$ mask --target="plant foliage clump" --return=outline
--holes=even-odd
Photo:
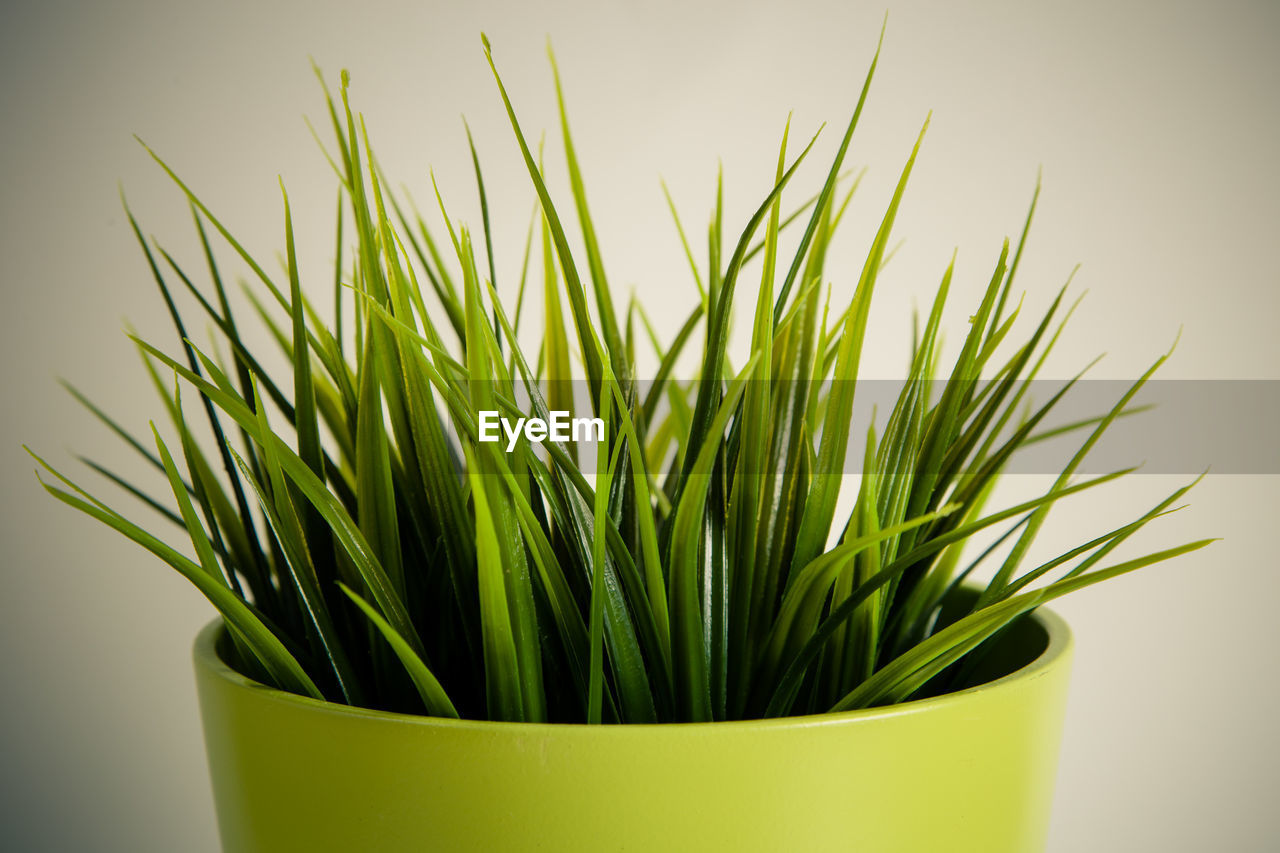
[[[191,205],[212,290],[200,289],[174,258],[130,221],[182,340],[176,354],[137,339],[177,437],[141,442],[73,388],[73,393],[167,478],[174,499],[163,503],[98,463],[94,467],[189,534],[190,554],[175,549],[49,467],[48,492],[135,540],[188,578],[220,611],[228,629],[227,655],[240,670],[280,689],[334,702],[443,716],[522,721],[627,722],[711,721],[839,711],[894,703],[963,687],[974,678],[975,662],[1008,625],[1054,597],[1205,545],[1200,541],[1101,567],[1106,555],[1182,497],[1184,487],[1132,521],[1031,569],[1022,560],[1054,504],[1127,473],[1077,478],[1079,463],[1152,373],[1148,370],[1108,412],[1069,428],[1086,438],[1047,492],[1017,505],[989,508],[993,486],[1014,453],[1053,432],[1041,423],[1075,380],[1037,407],[1025,395],[1062,330],[1064,293],[1015,341],[1019,311],[1009,301],[1026,234],[1003,249],[953,363],[943,370],[940,322],[953,274],[947,267],[923,326],[916,325],[908,378],[884,424],[855,441],[852,425],[860,359],[873,292],[889,253],[890,234],[920,143],[911,152],[853,288],[825,290],[828,251],[857,186],[842,169],[875,69],[875,60],[819,191],[784,217],[783,195],[814,142],[793,156],[784,130],[772,188],[737,236],[726,239],[719,195],[702,264],[675,219],[700,297],[672,341],[663,345],[634,298],[621,314],[605,272],[556,75],[578,253],[484,42],[486,54],[537,197],[514,307],[499,300],[485,186],[472,148],[483,219],[482,240],[451,218],[436,193],[446,230],[434,232],[391,193],[349,100],[346,74],[336,99],[325,89],[337,150],[331,161],[340,181],[332,319],[308,298],[300,280],[288,196],[284,196],[283,270],[269,274],[158,156]],[[480,442],[477,413],[496,410],[511,420],[573,410],[578,387],[606,435],[591,445]],[[225,241],[257,279],[248,296],[289,361],[291,376],[272,375],[242,338],[212,246],[215,235]],[[728,339],[735,300],[753,288],[756,300],[746,363],[731,366]],[[215,347],[202,349],[189,338],[170,293],[187,289],[216,329]],[[540,279],[544,330],[536,350],[518,340],[530,280]],[[842,475],[856,464],[861,474],[850,514],[836,518]],[[994,544],[961,569],[961,550],[976,534],[1000,533]],[[652,344],[660,365],[650,382],[638,378],[636,348]],[[979,593],[960,585],[983,560],[999,563]],[[678,379],[676,360],[702,342],[695,376]],[[779,233],[803,226],[794,254],[780,251]],[[212,452],[196,439],[197,417],[213,431]]]

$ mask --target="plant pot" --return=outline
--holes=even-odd
[[[217,649],[227,639],[220,620],[206,627],[196,639],[194,657],[207,748],[223,848],[237,853],[446,851],[450,853],[542,850],[563,853],[613,851],[806,851],[1026,853],[1044,848],[1071,659],[1071,634],[1062,619],[1042,608],[1004,634],[985,660],[993,680],[967,690],[890,707],[818,716],[725,723],[587,726],[445,720],[352,708],[289,694],[252,681],[225,665]]]

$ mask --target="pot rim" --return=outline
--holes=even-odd
[[[747,729],[805,728],[837,724],[847,724],[916,714],[952,706],[978,694],[1010,690],[1066,663],[1073,645],[1072,634],[1066,620],[1042,604],[1029,614],[1046,635],[1046,647],[1035,659],[1010,673],[979,685],[938,696],[871,708],[822,714],[726,721],[676,723],[634,723],[597,725],[582,723],[537,723],[445,718],[372,709],[330,702],[284,691],[249,678],[229,666],[217,652],[217,644],[227,630],[220,615],[200,629],[194,641],[193,660],[196,668],[221,681],[257,693],[260,699],[337,716],[404,725],[440,727],[461,731],[522,735],[591,731],[606,737],[637,730],[695,730],[710,727],[720,732]]]

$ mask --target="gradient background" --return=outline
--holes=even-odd
[[[478,41],[484,27],[527,130],[556,126],[543,34],[554,35],[601,243],[615,284],[637,286],[669,336],[694,297],[656,179],[665,176],[692,232],[702,233],[719,155],[727,173],[727,225],[736,230],[768,187],[783,119],[794,109],[794,139],[830,119],[817,159],[829,156],[855,99],[884,11],[879,3],[338,3],[6,2],[0,12],[4,410],[0,448],[5,558],[0,607],[0,848],[21,851],[215,851],[217,844],[189,660],[190,639],[213,610],[167,567],[39,493],[22,441],[66,467],[72,450],[136,471],[128,454],[55,386],[66,375],[138,431],[161,412],[121,331],[123,317],[161,342],[171,333],[115,195],[121,180],[144,226],[199,270],[188,214],[179,194],[130,138],[135,131],[166,157],[260,258],[271,259],[282,235],[277,173],[291,189],[305,273],[319,292],[329,274],[333,181],[300,116],[324,117],[308,54],[331,74],[347,66],[383,165],[427,200],[431,164],[455,215],[477,221],[460,113],[469,117],[485,164],[503,272],[517,263],[532,198]],[[831,274],[845,299],[896,174],[928,109],[935,116],[896,230],[909,240],[886,274],[873,309],[866,375],[900,376],[910,305],[929,298],[953,246],[962,247],[948,323],[953,343],[1007,233],[1016,236],[1040,163],[1045,167],[1041,209],[1019,280],[1031,309],[1042,309],[1077,261],[1088,295],[1054,363],[1062,377],[1105,348],[1096,376],[1134,378],[1186,327],[1164,378],[1280,379],[1275,237],[1280,231],[1277,94],[1280,90],[1280,8],[1273,2],[904,3],[893,3],[881,69],[849,158],[871,168]],[[1280,503],[1277,476],[1211,476],[1192,494],[1193,506],[1142,539],[1152,550],[1206,534],[1226,537],[1212,548],[1081,594],[1060,605],[1076,632],[1078,645],[1050,851],[1256,851],[1280,846],[1275,607],[1280,580],[1270,544]],[[1039,546],[1046,552],[1146,507],[1187,478],[1145,475],[1053,514]],[[547,148],[554,188],[566,196],[556,135]],[[1042,478],[1017,477],[1006,494],[1043,487]],[[800,176],[816,188],[821,166]]]

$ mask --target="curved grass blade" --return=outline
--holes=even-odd
[[[800,269],[804,257],[819,225],[823,211],[837,182],[842,164],[861,113],[877,66],[887,20],[887,13],[876,48],[857,103],[823,187],[815,203],[814,212],[802,237],[791,265],[779,291],[774,310],[775,321],[782,315],[786,302]]]
[[[44,469],[81,494],[83,498],[40,480],[46,491],[57,499],[116,530],[166,562],[196,586],[227,620],[228,628],[242,639],[248,649],[281,689],[321,699],[323,695],[295,658],[249,607],[227,587],[204,569],[81,490],[28,448],[27,450]]]
[[[707,494],[711,487],[712,469],[720,445],[719,436],[723,433],[745,390],[745,384],[760,363],[759,355],[755,355],[728,389],[706,433],[708,437],[698,450],[675,512],[670,541],[669,577],[672,629],[673,666],[681,705],[680,714],[688,721],[709,721],[713,718],[711,702],[710,665],[710,650],[705,641],[707,634],[705,622],[712,615],[704,611],[699,599],[698,555],[701,542]]]
[[[828,537],[840,487],[849,438],[849,430],[861,352],[872,295],[890,233],[929,121],[927,119],[904,168],[866,261],[847,316],[836,362],[833,384],[809,494],[792,558],[792,572],[796,571],[820,553]]]
[[[346,585],[339,582],[339,587],[371,621],[383,636],[402,663],[425,705],[429,715],[457,719],[459,714],[442,686],[411,645],[379,614],[377,610]]]
[[[785,716],[800,686],[800,681],[836,629],[847,621],[860,605],[873,594],[924,560],[956,542],[967,539],[980,530],[1049,503],[1131,473],[1135,469],[1124,469],[1051,491],[1036,498],[1002,510],[922,542],[884,567],[876,576],[860,584],[848,597],[836,605],[808,639],[802,649],[786,665],[776,687],[761,682],[760,691],[770,691],[765,716]]]
[[[1038,590],[1025,593],[975,611],[924,641],[883,668],[848,694],[832,708],[833,712],[901,701],[937,674],[972,650],[1015,617],[1063,595],[1140,568],[1203,548],[1217,540],[1205,539],[1157,552],[1083,575],[1060,581]]]
[[[226,379],[207,358],[201,361],[216,381],[211,382],[193,373],[161,351],[143,341],[135,339],[144,350],[177,373],[247,431],[255,443],[271,442],[284,472],[304,496],[320,513],[371,593],[374,601],[391,624],[417,649],[421,647],[421,642],[409,619],[402,602],[368,542],[339,500],[314,474],[306,464],[285,442],[273,433],[263,434],[255,416],[247,404],[226,387]]]

